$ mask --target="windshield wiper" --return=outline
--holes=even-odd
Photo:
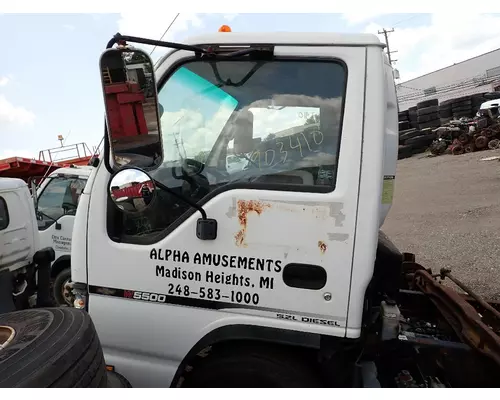
[[[264,62],[260,62],[256,63],[252,69],[238,82],[235,83],[234,84],[230,78],[225,81],[222,78],[219,73],[217,65],[214,61],[210,63],[215,77],[219,84],[223,86],[239,87],[245,84],[254,74],[257,70],[263,66]]]

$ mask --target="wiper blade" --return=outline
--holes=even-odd
[[[211,62],[210,65],[213,71],[215,77],[218,83],[223,86],[239,87],[245,84],[255,73],[258,69],[265,64],[261,62],[256,63],[250,71],[238,82],[233,82],[230,78],[226,80],[223,80],[219,73],[217,64],[215,62]]]
[[[266,46],[260,47],[250,47],[243,49],[233,51],[229,52],[221,52],[222,49],[220,47],[215,49],[210,47],[211,51],[207,54],[217,57],[215,58],[233,58],[248,55],[257,56],[261,56],[258,58],[268,58],[273,56],[274,52],[272,47]]]

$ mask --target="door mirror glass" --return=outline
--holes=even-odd
[[[112,48],[103,53],[100,60],[100,68],[105,106],[108,136],[112,155],[115,166],[120,167],[127,165],[149,169],[154,169],[160,165],[163,157],[160,121],[160,115],[163,109],[158,104],[156,83],[154,76],[153,64],[148,54],[138,49],[120,48]]]
[[[135,214],[140,213],[152,205],[156,195],[156,189],[155,184],[151,177],[145,172],[137,168],[126,168],[119,171],[112,176],[109,186],[109,195],[114,204],[122,211],[131,214]]]

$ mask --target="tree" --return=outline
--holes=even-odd
[[[194,159],[195,160],[204,163],[209,155],[210,153],[210,151],[200,151],[197,155],[193,157]]]
[[[319,124],[320,122],[320,118],[319,114],[314,114],[307,118],[304,124],[304,125]]]
[[[270,141],[274,139],[275,139],[276,135],[273,133],[268,134],[266,137],[265,137],[263,141]]]

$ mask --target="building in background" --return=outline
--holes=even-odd
[[[445,100],[451,99],[463,96],[495,91],[500,91],[500,49],[495,50],[453,65],[430,73],[396,85],[399,107],[400,111],[404,111],[422,101],[432,99],[438,99],[440,103]]]

